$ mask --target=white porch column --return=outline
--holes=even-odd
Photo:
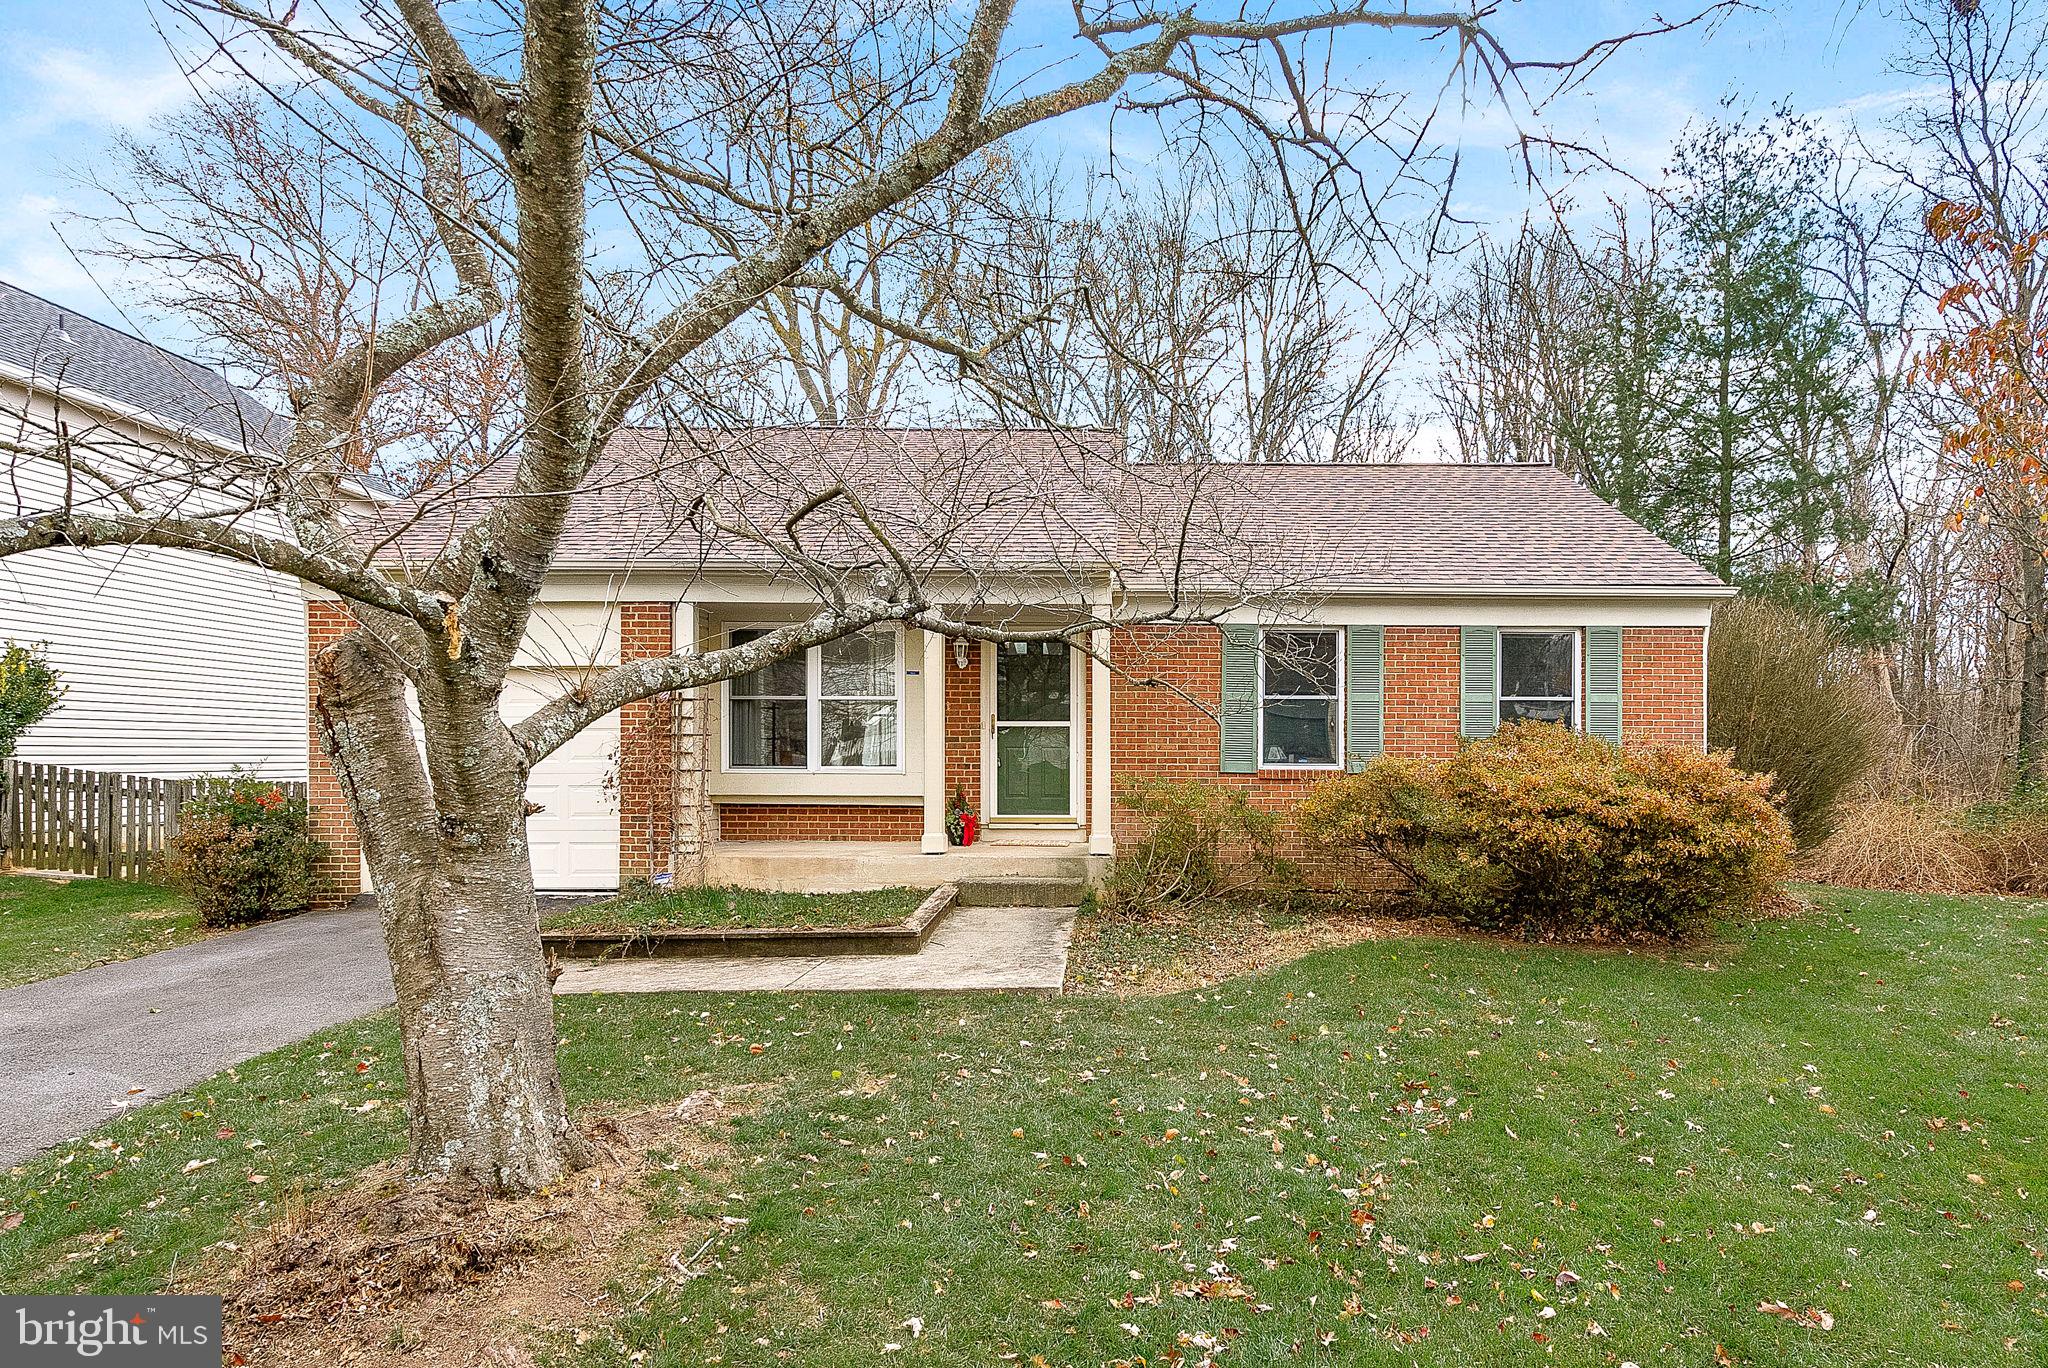
[[[1090,662],[1090,697],[1088,713],[1090,748],[1089,779],[1089,851],[1091,855],[1114,855],[1112,800],[1110,704],[1111,674],[1106,659],[1111,642],[1108,629],[1096,629],[1092,634],[1092,648],[1095,653]]]
[[[946,854],[949,848],[946,824],[945,754],[946,710],[945,638],[941,633],[925,630],[921,678],[923,797],[922,851],[927,854]]]

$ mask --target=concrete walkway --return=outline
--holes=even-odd
[[[601,961],[564,961],[556,993],[707,991],[927,991],[1005,990],[1056,993],[1062,991],[1075,908],[955,907],[918,953],[895,955],[612,959]]]
[[[0,1076],[11,1094],[0,1108],[0,1165],[12,1164],[46,1147],[82,1134],[130,1106],[179,1091],[233,1065],[393,1003],[393,987],[375,907],[363,906],[306,914],[0,992]]]

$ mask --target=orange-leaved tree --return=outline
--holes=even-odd
[[[1918,360],[1915,376],[1943,408],[1943,454],[1949,464],[1970,474],[1969,507],[2011,533],[2023,638],[2016,762],[2019,785],[2032,790],[2048,782],[2048,581],[2048,381],[2048,281],[2043,278],[2048,229],[2015,230],[2002,215],[1972,204],[1942,199],[1927,213],[1926,226],[1936,248],[1955,267],[1955,278],[1936,303],[1942,327]]]

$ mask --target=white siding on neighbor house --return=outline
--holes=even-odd
[[[150,548],[50,549],[0,559],[0,640],[46,644],[68,692],[57,711],[21,738],[15,756],[30,761],[162,777],[245,770],[276,779],[304,779],[307,773],[306,614],[299,582],[220,557]],[[0,517],[61,505],[62,483],[57,471],[23,464],[0,482]],[[24,402],[21,390],[0,385],[0,407]]]
[[[307,771],[306,633],[303,597],[296,581],[200,554],[154,550],[39,551],[0,561],[0,639],[46,643],[68,691],[60,708],[21,739],[15,755],[24,760],[163,777],[248,770],[274,779],[304,779]]]

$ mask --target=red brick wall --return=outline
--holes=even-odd
[[[946,798],[949,804],[956,789],[963,795],[968,806],[978,811],[982,806],[982,690],[984,646],[979,642],[968,642],[968,666],[964,670],[955,666],[953,641],[946,642],[944,687],[946,766]]]
[[[1111,687],[1111,774],[1118,789],[1139,778],[1194,780],[1246,790],[1255,806],[1272,811],[1289,811],[1315,782],[1331,777],[1334,771],[1268,770],[1252,775],[1220,772],[1220,733],[1212,710],[1221,707],[1222,636],[1210,627],[1148,626],[1113,633],[1110,655],[1116,668]],[[1283,838],[1281,854],[1302,864],[1309,879],[1322,886],[1367,886],[1384,882],[1383,873],[1351,858],[1310,851],[1290,832]],[[1113,831],[1119,846],[1143,837],[1145,819],[1119,802],[1113,809]],[[1389,641],[1389,671],[1391,675],[1393,647]],[[1388,718],[1388,735],[1393,735],[1393,717]]]
[[[1386,749],[1391,753],[1443,758],[1454,754],[1461,743],[1460,718],[1460,630],[1456,627],[1387,626],[1384,631],[1384,684],[1383,726]]]
[[[717,806],[719,837],[731,841],[797,840],[917,842],[922,832],[922,805],[795,803],[726,803]]]
[[[342,602],[335,600],[309,600],[306,605],[308,628],[308,702],[309,826],[312,833],[328,850],[318,869],[319,890],[315,905],[332,906],[353,897],[363,889],[360,842],[347,809],[338,776],[320,740],[315,709],[318,688],[311,671],[312,660],[321,650],[342,638],[357,625]]]
[[[660,695],[620,709],[619,803],[620,815],[620,871],[622,880],[644,880],[669,871],[673,838],[674,762],[673,709],[669,695]],[[630,602],[619,605],[621,662],[669,655],[673,650],[674,609],[668,602]]]
[[[1623,739],[1629,745],[1655,744],[1703,747],[1705,743],[1704,665],[1705,629],[1697,627],[1630,627],[1623,630]]]
[[[1112,773],[1118,786],[1142,778],[1193,779],[1245,789],[1259,808],[1285,812],[1313,785],[1335,771],[1264,770],[1253,776],[1221,773],[1218,726],[1204,709],[1221,706],[1221,636],[1211,627],[1148,626],[1116,632],[1111,653],[1119,668],[1112,681]],[[1385,632],[1384,732],[1388,753],[1438,758],[1454,754],[1459,744],[1459,628],[1391,626]],[[1702,630],[1697,628],[1625,628],[1623,641],[1624,739],[1628,744],[1703,744]],[[1304,864],[1311,879],[1319,883],[1381,883],[1380,874],[1359,864],[1312,853],[1290,834],[1281,853]],[[1118,843],[1142,836],[1142,818],[1118,804],[1114,821]]]

